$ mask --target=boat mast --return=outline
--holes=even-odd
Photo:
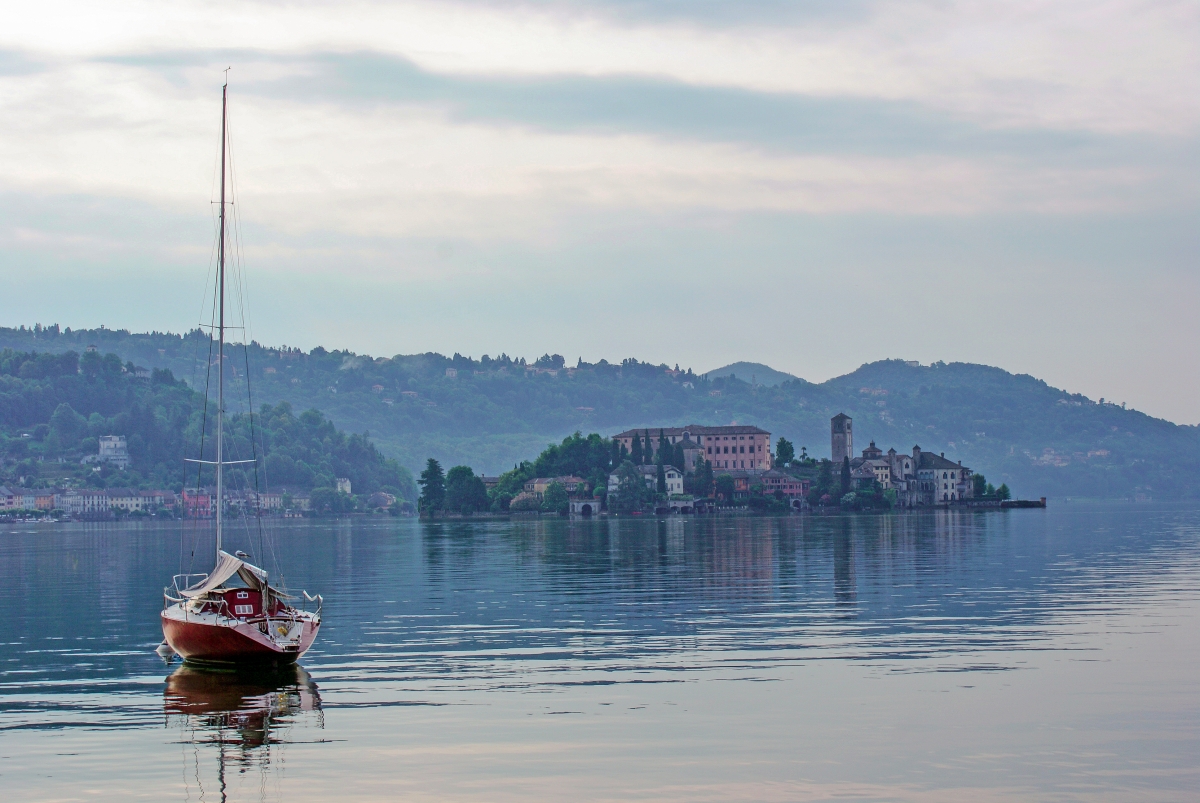
[[[220,205],[219,255],[218,262],[219,306],[218,337],[218,397],[217,420],[216,461],[216,557],[219,562],[222,545],[223,511],[223,425],[224,403],[223,399],[224,367],[223,357],[225,326],[225,267],[226,225],[226,132],[227,110],[227,79],[222,89],[221,154]]]

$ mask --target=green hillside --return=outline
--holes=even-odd
[[[794,375],[774,369],[764,364],[759,363],[740,361],[704,373],[705,377],[710,379],[734,377],[754,385],[762,385],[770,387],[777,386],[785,382],[797,379]]]
[[[1200,496],[1200,428],[1179,425],[1061,391],[1031,377],[973,364],[910,365],[898,360],[874,363],[819,385],[794,378],[775,387],[753,386],[739,379],[711,379],[633,360],[566,366],[561,357],[546,355],[532,364],[505,356],[474,359],[429,354],[378,358],[319,348],[307,353],[252,345],[248,354],[234,348],[231,364],[249,367],[257,403],[287,401],[297,409],[319,408],[341,429],[367,433],[385,454],[416,470],[432,455],[445,465],[468,464],[481,473],[497,474],[577,430],[608,435],[626,428],[686,424],[755,423],[820,457],[829,454],[828,420],[843,411],[855,418],[856,447],[860,450],[873,438],[881,448],[909,452],[914,445],[960,460],[1022,496],[1130,497],[1140,492],[1160,499]],[[167,368],[191,383],[203,379],[208,344],[205,335],[135,334],[114,330],[64,331],[0,329],[0,346],[43,351],[83,350],[89,343],[142,366]]]
[[[197,457],[202,437],[206,433],[204,458],[212,460],[215,406],[163,368],[147,372],[111,353],[66,351],[55,353],[2,349],[0,357],[0,484],[31,488],[48,487],[64,483],[84,487],[147,487],[180,490],[184,484],[211,484],[212,476],[198,474],[183,458]],[[287,487],[300,490],[334,486],[336,477],[348,477],[356,493],[368,494],[381,489],[415,500],[415,487],[407,471],[383,456],[364,435],[347,435],[315,409],[296,415],[287,401],[272,405],[262,405],[252,416],[243,410],[228,417],[225,442],[227,459],[263,458],[256,467],[240,466],[228,470],[229,487],[238,489]],[[84,461],[97,453],[100,436],[124,435],[132,464],[125,470]]]

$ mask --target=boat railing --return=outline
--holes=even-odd
[[[317,602],[317,607],[314,613],[318,618],[320,616],[323,605],[323,596],[319,594],[313,595],[308,594],[307,590],[302,590],[303,597],[308,602]]]
[[[173,587],[175,597],[183,598],[182,592],[208,577],[208,573],[195,573],[193,574],[183,574],[175,575],[172,580],[172,586],[168,588],[168,592]]]

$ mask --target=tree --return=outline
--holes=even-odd
[[[1011,494],[1010,490],[1006,484],[1003,484],[996,489],[996,498],[1002,501],[1008,500],[1011,498]]]
[[[533,494],[522,494],[511,500],[508,510],[515,511],[535,511],[541,509],[541,503]]]
[[[712,491],[713,475],[711,463],[700,456],[697,460],[693,472],[684,476],[684,487],[686,492],[706,498]]]
[[[647,492],[641,472],[629,461],[624,461],[614,472],[617,476],[617,486],[614,492],[609,494],[607,502],[610,512],[627,512],[639,508]]]
[[[697,470],[698,478],[697,485],[700,489],[701,496],[708,496],[712,493],[714,480],[712,463],[704,458],[700,457]]]
[[[630,458],[634,465],[641,465],[644,461],[644,452],[640,436],[635,431],[633,439]]]
[[[850,463],[848,456],[844,456],[841,471],[841,490],[843,496],[851,491],[852,481]]]
[[[832,460],[822,460],[819,469],[816,484],[814,488],[818,491],[820,496],[830,492],[833,486]]]
[[[681,472],[685,472],[685,457],[682,442],[675,444],[672,464]]]
[[[76,448],[81,440],[87,435],[87,420],[76,412],[69,404],[64,402],[59,404],[49,419],[49,428],[52,448],[63,449],[63,450]]]
[[[442,509],[445,499],[445,478],[441,467],[438,461],[431,457],[427,461],[426,469],[421,473],[418,483],[422,488],[419,502],[421,512],[428,512],[431,516],[437,511]]]
[[[661,466],[665,462],[669,462],[672,458],[674,453],[674,449],[668,449],[669,445],[664,433],[664,430],[660,428],[656,452],[656,462]]]
[[[785,466],[791,463],[795,456],[794,448],[791,442],[781,436],[776,443],[776,461],[780,467]]]
[[[506,493],[496,493],[492,499],[490,509],[493,512],[507,512],[513,499],[513,495]]]
[[[474,474],[469,466],[454,466],[447,472],[445,482],[445,509],[453,511],[457,511],[465,514],[487,509],[489,503],[486,490],[482,480]]]
[[[722,474],[716,478],[715,483],[717,496],[721,498],[727,503],[731,502],[734,496],[735,486],[732,476],[728,474]]]
[[[319,487],[312,490],[310,496],[311,509],[318,514],[339,515],[353,511],[355,506],[353,497],[332,487]]]
[[[660,459],[657,464],[656,492],[659,494],[666,494],[667,492],[666,477],[664,465]]]
[[[981,498],[985,496],[987,492],[987,484],[985,476],[980,473],[975,473],[972,475],[973,493],[976,498]]]
[[[556,481],[549,484],[543,494],[542,509],[547,512],[553,512],[562,515],[566,515],[569,511],[569,497],[565,487],[562,483]]]

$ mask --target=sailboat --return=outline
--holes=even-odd
[[[224,525],[224,468],[228,465],[255,461],[228,461],[224,459],[224,367],[226,297],[225,276],[226,250],[226,166],[228,82],[222,88],[220,214],[217,274],[219,309],[217,328],[218,401],[215,426],[216,461],[190,460],[216,467],[216,544],[215,565],[208,574],[178,574],[164,591],[164,606],[161,617],[165,645],[188,662],[229,665],[294,663],[314,643],[321,623],[322,597],[302,592],[307,601],[318,603],[315,611],[298,609],[291,604],[296,598],[270,585],[267,571],[248,562],[244,553],[230,554],[222,549]]]

